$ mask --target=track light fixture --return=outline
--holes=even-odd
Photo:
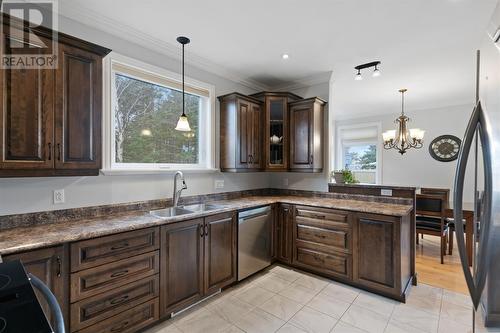
[[[353,67],[357,70],[357,74],[355,76],[355,80],[359,81],[362,80],[361,70],[364,69],[372,67],[376,67],[375,68],[372,74],[373,77],[377,77],[381,75],[380,69],[377,67],[382,63],[379,61],[373,61],[375,62],[371,62],[359,65],[355,67]]]

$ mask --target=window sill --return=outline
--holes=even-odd
[[[220,169],[212,168],[190,169],[185,169],[179,168],[181,169],[114,169],[100,170],[101,175],[112,176],[135,175],[144,175],[167,174],[173,174],[178,171],[181,171],[186,174],[190,174],[190,173],[194,174],[213,173],[220,172]]]

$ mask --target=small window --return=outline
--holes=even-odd
[[[377,123],[370,123],[368,124],[361,124],[342,126],[337,127],[337,169],[346,169],[351,170],[354,176],[359,183],[375,184],[381,182],[381,146],[378,140],[381,126]]]
[[[352,171],[357,180],[362,183],[369,183],[373,184],[376,183],[377,159],[377,148],[376,144],[343,144],[343,153],[344,169],[348,169]]]
[[[138,169],[146,170],[165,169],[203,169],[212,167],[213,133],[212,127],[211,96],[210,90],[204,90],[202,86],[186,85],[185,103],[186,111],[191,128],[191,132],[183,132],[174,130],[181,112],[183,99],[182,90],[176,74],[172,73],[170,78],[164,70],[156,68],[143,64],[144,68],[111,61],[110,80],[111,89],[110,104],[110,135],[108,136],[111,141],[108,168],[125,170]]]

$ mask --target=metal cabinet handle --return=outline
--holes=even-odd
[[[129,245],[129,243],[123,243],[123,244],[116,246],[111,247],[112,252],[113,251],[118,250],[125,248],[127,248]]]
[[[60,256],[57,256],[56,260],[57,264],[57,274],[56,272],[57,277],[61,277],[62,269],[62,262]]]
[[[57,145],[57,151],[58,155],[57,158],[59,162],[61,159],[61,146],[59,142]]]
[[[462,147],[459,154],[454,182],[454,219],[457,231],[464,230],[463,220],[463,203],[464,179],[468,158],[475,134],[478,133],[483,150],[484,180],[483,211],[481,222],[481,233],[479,243],[476,274],[473,276],[469,267],[465,241],[463,232],[456,232],[458,248],[465,277],[474,307],[477,309],[486,280],[491,253],[491,242],[488,238],[491,219],[492,185],[491,147],[487,133],[485,132],[486,126],[486,121],[481,102],[478,102],[469,121],[464,137]]]
[[[48,160],[50,161],[52,158],[52,145],[49,141],[48,146]]]
[[[204,228],[205,232],[204,233],[205,236],[208,236],[208,228],[209,230],[208,225],[205,225]]]
[[[310,157],[310,163],[312,166],[314,159],[313,154],[311,154]]]
[[[125,275],[130,271],[126,269],[125,270],[119,271],[114,273],[109,276],[112,278],[119,277]]]
[[[204,237],[204,226],[200,224],[199,226],[200,232],[200,236],[201,238]]]

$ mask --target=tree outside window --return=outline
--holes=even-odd
[[[185,93],[186,109],[192,132],[181,132],[174,129],[179,116],[182,112],[182,92],[120,74],[115,74],[115,85],[116,97],[114,115],[115,159],[115,163],[153,163],[176,164],[195,164],[199,162],[199,112],[202,102],[201,97]]]

